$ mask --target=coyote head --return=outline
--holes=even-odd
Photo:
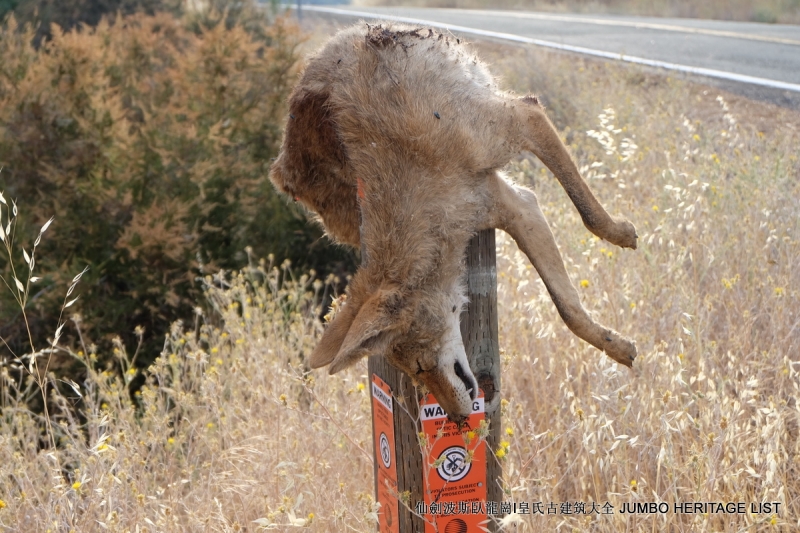
[[[329,372],[333,374],[353,364],[363,357],[371,355],[383,355],[394,366],[425,386],[436,398],[452,419],[459,420],[471,413],[472,402],[478,394],[478,385],[470,367],[461,337],[459,317],[466,301],[461,286],[454,286],[448,291],[434,289],[410,291],[399,287],[382,286],[376,290],[362,292],[358,277],[351,282],[347,301],[329,325],[310,359],[310,365],[314,368],[330,364]]]

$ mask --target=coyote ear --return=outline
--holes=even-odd
[[[387,351],[391,343],[395,339],[400,328],[400,309],[402,304],[398,292],[393,290],[379,290],[362,305],[350,326],[338,352],[329,369],[330,374],[334,374],[352,365],[365,356],[372,355],[382,355]]]
[[[318,368],[327,365],[333,361],[339,351],[346,336],[358,312],[358,307],[352,302],[346,302],[343,307],[337,314],[325,330],[318,344],[308,359],[311,368]]]

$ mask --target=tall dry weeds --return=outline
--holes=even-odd
[[[792,530],[800,524],[798,418],[800,323],[798,299],[800,249],[798,115],[662,76],[550,53],[522,52],[504,60],[509,78],[518,90],[540,90],[569,125],[563,133],[590,184],[610,211],[623,213],[637,224],[641,247],[635,252],[620,251],[588,234],[551,175],[534,160],[523,160],[508,171],[534,186],[586,308],[638,342],[641,355],[635,373],[627,372],[570,335],[556,315],[546,291],[514,244],[503,236],[499,239],[499,286],[501,345],[505,350],[504,395],[510,402],[505,415],[515,435],[504,476],[514,500],[554,502],[609,501],[618,510],[623,502],[683,502],[781,502],[781,513],[762,515],[615,515],[602,518],[560,514],[558,522],[575,530],[749,531]],[[554,517],[518,517],[532,530],[544,530],[556,523]]]

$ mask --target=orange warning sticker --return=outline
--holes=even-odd
[[[428,452],[423,466],[424,492],[425,532],[474,533],[484,532],[487,523],[486,504],[486,482],[487,468],[485,443],[479,438],[477,429],[485,418],[484,398],[482,393],[473,403],[473,412],[468,418],[463,428],[459,429],[455,423],[447,419],[447,415],[430,393],[421,400],[420,415],[424,436]]]
[[[377,484],[377,497],[380,507],[378,513],[380,533],[399,533],[397,490],[397,477],[395,447],[392,390],[378,375],[373,374],[371,387],[375,454],[377,466],[376,480]]]

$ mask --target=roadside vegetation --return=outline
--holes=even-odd
[[[302,39],[295,25],[262,8],[257,18],[236,3],[240,11],[187,11],[179,17],[169,12],[141,13],[102,19],[97,26],[79,26],[67,33],[52,25],[52,36],[37,46],[35,24],[18,25],[14,15],[8,16],[0,32],[0,188],[25,206],[26,217],[18,219],[17,234],[30,235],[53,215],[58,221],[51,227],[52,238],[42,241],[36,266],[43,278],[32,286],[27,324],[7,290],[0,293],[0,335],[14,354],[28,346],[27,327],[38,345],[51,333],[61,296],[57,289],[87,266],[84,295],[73,308],[82,314],[84,333],[106,349],[117,334],[128,343],[138,342],[132,328],[142,325],[145,348],[140,364],[151,363],[171,322],[190,315],[202,293],[194,278],[221,268],[238,268],[247,263],[246,246],[257,257],[275,256],[292,260],[301,269],[349,271],[354,256],[324,242],[320,228],[307,223],[301,211],[280,199],[266,178],[271,159],[277,154],[289,91],[299,64],[296,50]],[[9,280],[10,262],[0,256],[0,270]],[[65,367],[73,362],[58,357],[52,366]],[[22,248],[14,248],[13,259],[22,263]],[[77,341],[75,329],[67,328],[63,334]]]
[[[375,6],[405,6],[480,9],[506,9],[571,13],[629,15],[665,17],[696,18],[790,24],[800,24],[800,0],[713,0],[700,2],[689,0],[662,0],[658,1],[638,0],[446,0],[355,0],[354,5]]]
[[[541,93],[588,181],[611,212],[625,213],[638,227],[640,247],[636,252],[618,250],[588,234],[553,177],[536,160],[524,160],[508,169],[512,176],[534,185],[586,307],[614,327],[637,340],[641,358],[632,374],[571,336],[560,321],[544,289],[510,239],[500,239],[500,342],[506,353],[503,389],[509,403],[505,420],[515,431],[504,479],[515,499],[537,501],[609,501],[618,509],[623,502],[688,502],[748,502],[786,501],[778,515],[619,515],[606,519],[571,516],[559,517],[576,530],[595,530],[788,531],[798,528],[800,451],[797,402],[800,391],[800,274],[795,266],[800,258],[800,162],[797,151],[800,115],[663,75],[549,52],[518,49],[515,54],[487,44],[483,54],[505,74],[508,86]],[[546,517],[523,520],[543,531],[553,520]]]
[[[504,443],[490,459],[503,461],[506,502],[609,502],[618,510],[626,502],[746,502],[780,502],[780,513],[720,515],[707,514],[508,516],[523,531],[715,531],[795,531],[800,525],[800,413],[800,270],[800,204],[800,115],[648,71],[530,48],[483,44],[475,47],[510,89],[540,94],[593,189],[611,213],[623,213],[638,226],[640,249],[624,252],[590,236],[553,176],[534,159],[522,158],[505,169],[513,178],[534,186],[585,306],[604,322],[636,340],[641,355],[631,372],[574,337],[563,324],[538,277],[511,240],[498,231],[498,293],[502,375]],[[74,340],[57,342],[54,349],[85,369],[80,378],[60,381],[47,370],[47,343],[0,365],[0,531],[253,531],[260,530],[375,531],[369,387],[365,361],[336,376],[306,371],[302,358],[315,346],[334,284],[252,255],[241,272],[206,273],[197,280],[203,294],[192,314],[169,327],[161,356],[145,369],[137,367],[137,344],[113,340],[106,348],[93,343],[66,307],[59,322],[58,311],[78,294],[85,305],[104,306],[102,296],[92,295],[86,274],[65,298],[81,265],[62,264],[44,244],[58,238],[59,216],[41,233],[50,214],[32,195],[5,194],[0,206],[0,224],[15,234],[11,253],[21,288],[4,271],[5,290],[21,301],[34,295],[28,276],[53,275],[53,317],[47,326],[76,332]],[[49,418],[28,408],[31,397],[48,396]],[[315,42],[332,28],[323,24],[315,27]]]

